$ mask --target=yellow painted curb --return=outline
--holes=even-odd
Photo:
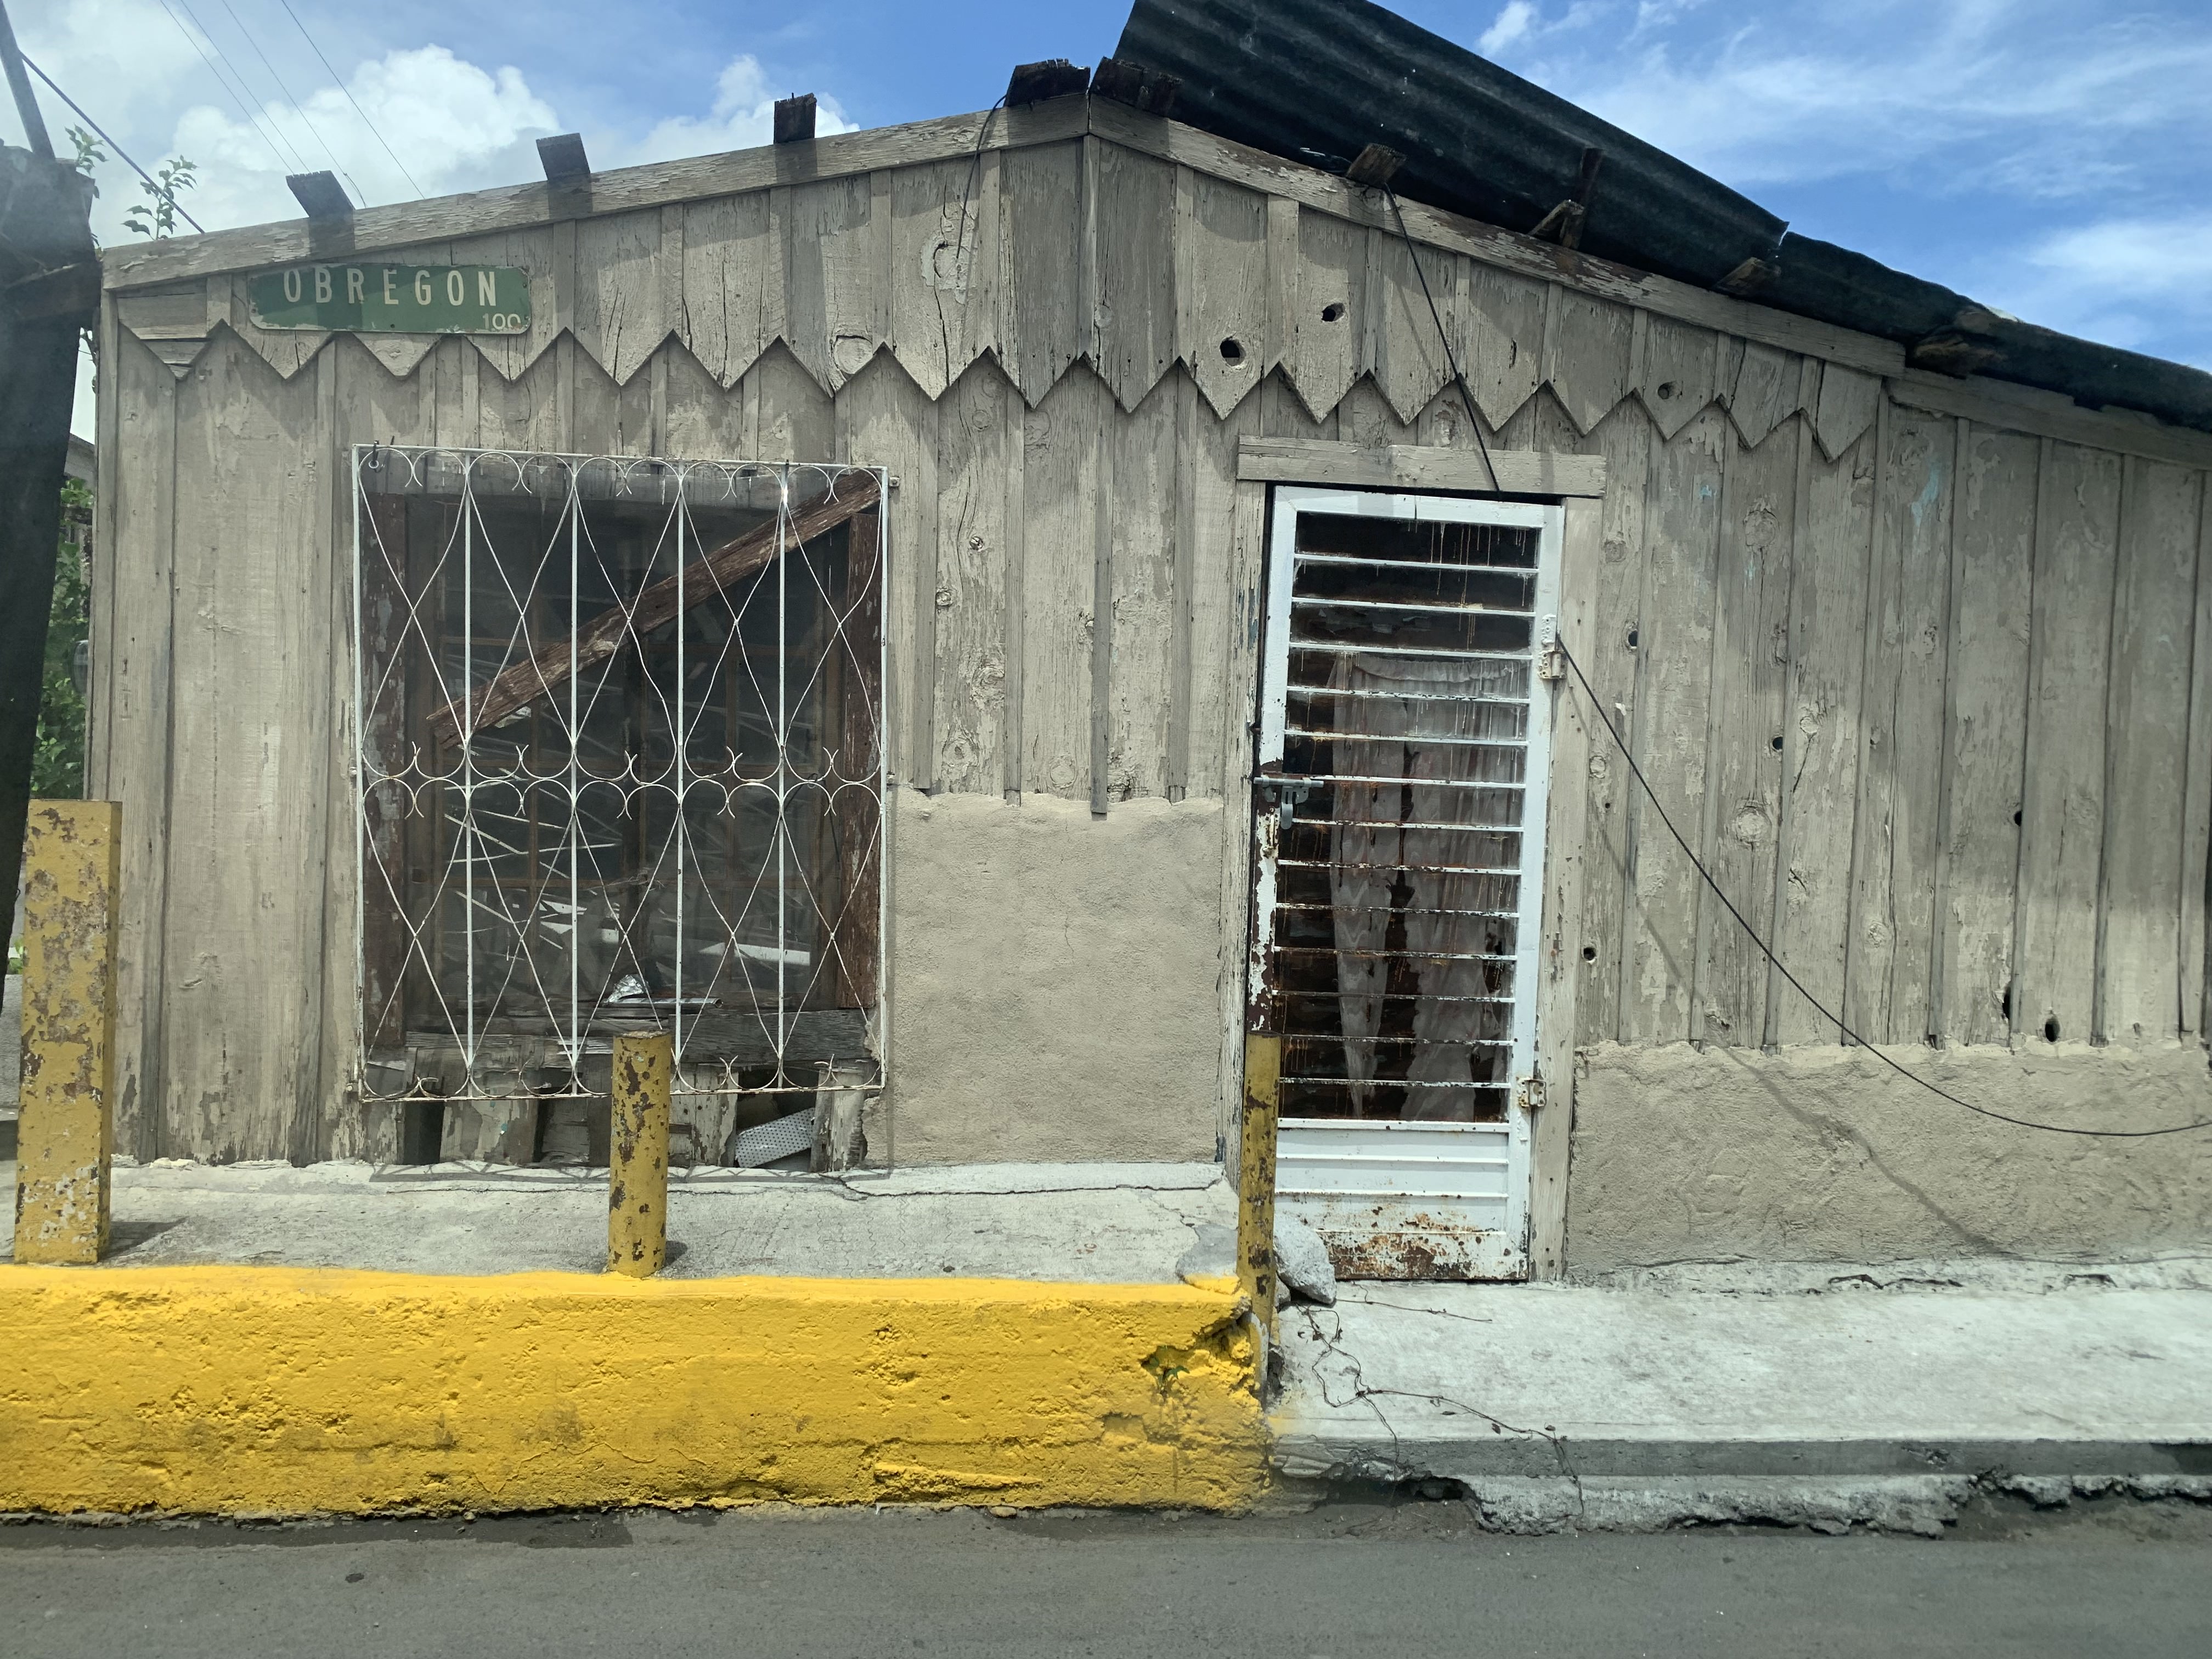
[[[1260,1494],[1266,1468],[1250,1345],[1233,1295],[1183,1285],[1094,1285],[967,1280],[651,1279],[547,1273],[470,1278],[252,1267],[100,1269],[0,1267],[0,1510],[350,1513],[692,1504],[926,1502],[1244,1508]]]

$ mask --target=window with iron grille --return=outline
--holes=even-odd
[[[445,1150],[516,1161],[601,1161],[610,1042],[620,1032],[664,1029],[678,1045],[677,1121],[696,1160],[728,1162],[738,1132],[805,1109],[833,1075],[842,1086],[878,1082],[883,770],[881,474],[863,469],[380,447],[356,451],[362,1028],[368,1097],[437,1107]],[[474,1108],[475,1140],[459,1132],[459,1104]]]

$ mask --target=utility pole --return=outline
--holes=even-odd
[[[57,159],[3,4],[0,0],[0,61],[29,146],[0,145],[0,940],[12,933],[36,739],[80,331],[96,316],[100,272],[89,225],[92,181]]]

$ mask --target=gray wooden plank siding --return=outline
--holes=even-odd
[[[1936,882],[1942,921],[1938,1032],[1947,1042],[2008,1042],[2014,1005],[2014,913],[2021,840],[2030,617],[2037,513],[2038,447],[2034,439],[1962,424],[1958,441],[1962,453],[1953,545],[1948,690]]]
[[[171,737],[168,722],[175,693],[173,575],[176,456],[176,379],[170,367],[112,320],[103,332],[103,356],[114,395],[101,399],[100,444],[111,460],[103,470],[97,505],[103,518],[95,540],[94,699],[90,713],[94,748],[88,789],[125,802],[118,947],[118,1028],[115,1066],[116,1147],[143,1159],[163,1156],[169,1143],[161,1079],[165,1003],[164,894],[167,873]]]
[[[1704,823],[1717,563],[1720,546],[1724,462],[1733,442],[1725,416],[1710,409],[1665,446],[1652,446],[1633,703],[1630,708],[1634,751],[1651,787],[1648,797],[1640,787],[1629,803],[1626,823],[1628,878],[1620,969],[1620,1039],[1636,1042],[1685,1042],[1692,1034],[1691,1001],[1700,913],[1710,897],[1674,834],[1698,848]]]
[[[1267,487],[1236,480],[1241,435],[1475,447],[1414,269],[1417,257],[1493,447],[1602,454],[1609,472],[1562,616],[1597,697],[1579,731],[1572,810],[1555,800],[1577,1039],[1782,1044],[1838,1040],[1713,900],[1595,721],[1613,722],[1723,889],[1811,988],[1878,1042],[2100,1041],[2155,1043],[2203,1027],[2212,822],[2212,452],[2191,434],[1902,370],[1880,343],[1522,251],[1409,206],[1417,256],[1357,197],[1263,173],[1191,139],[1153,148],[1019,120],[1042,140],[931,150],[836,176],[780,175],[740,194],[637,202],[601,216],[428,238],[362,255],[520,264],[532,277],[533,326],[517,338],[332,337],[252,327],[234,269],[192,270],[112,298],[99,630],[94,775],[130,808],[119,1145],[241,1158],[360,1150],[331,1127],[353,1068],[348,448],[363,441],[880,465],[890,474],[890,768],[914,787],[1090,801],[1225,797],[1222,927],[1244,927],[1244,813]]]
[[[1956,422],[1886,405],[1880,431],[1861,714],[1859,794],[1854,815],[1853,900],[1848,923],[1845,1010],[1850,1024],[1871,1042],[1918,1042],[1932,1030],[1930,937],[1941,799],[1955,476]]]
[[[1705,732],[1707,741],[1700,853],[1706,867],[1753,930],[1771,944],[1776,937],[1774,906],[1784,757],[1790,578],[1798,538],[1798,478],[1810,437],[1795,420],[1778,427],[1759,447],[1729,456],[1725,464]],[[1690,1034],[1696,1040],[1756,1047],[1763,1041],[1769,972],[1766,958],[1723,906],[1710,903],[1700,908]]]
[[[1587,601],[1588,627],[1569,641],[1597,696],[1585,718],[1603,723],[1589,735],[1585,759],[1584,854],[1580,883],[1579,1024],[1594,1039],[1619,1040],[1622,1028],[1620,963],[1632,861],[1630,827],[1639,790],[1612,732],[1626,740],[1635,729],[1638,680],[1644,652],[1640,618],[1644,600],[1650,470],[1656,445],[1652,421],[1637,404],[1624,400],[1583,445],[1607,459],[1607,490],[1600,503],[1599,543]]]
[[[1864,429],[1832,459],[1814,450],[1802,454],[1798,500],[1799,535],[1794,554],[1788,610],[1787,653],[1774,947],[1796,979],[1828,1009],[1840,1011],[1844,1005],[1851,930],[1853,860],[1868,618],[1867,587],[1876,471],[1877,434]],[[1765,1041],[1769,1045],[1836,1039],[1838,1026],[1770,967]]]
[[[2045,441],[2040,453],[2031,625],[2024,792],[2016,908],[2017,988],[2013,1006],[2013,1031],[2040,1039],[2083,1041],[2094,1036],[2100,860],[2104,852],[2107,700],[2117,551],[2121,525],[2121,457]]]

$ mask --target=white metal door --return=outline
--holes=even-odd
[[[1277,1203],[1318,1227],[1345,1276],[1460,1279],[1519,1277],[1526,1272],[1530,1124],[1522,1090],[1535,1065],[1534,1017],[1550,710],[1536,677],[1536,653],[1554,623],[1562,510],[1553,506],[1283,487],[1274,495],[1255,803],[1255,903],[1248,999],[1253,1024],[1284,1037]]]

